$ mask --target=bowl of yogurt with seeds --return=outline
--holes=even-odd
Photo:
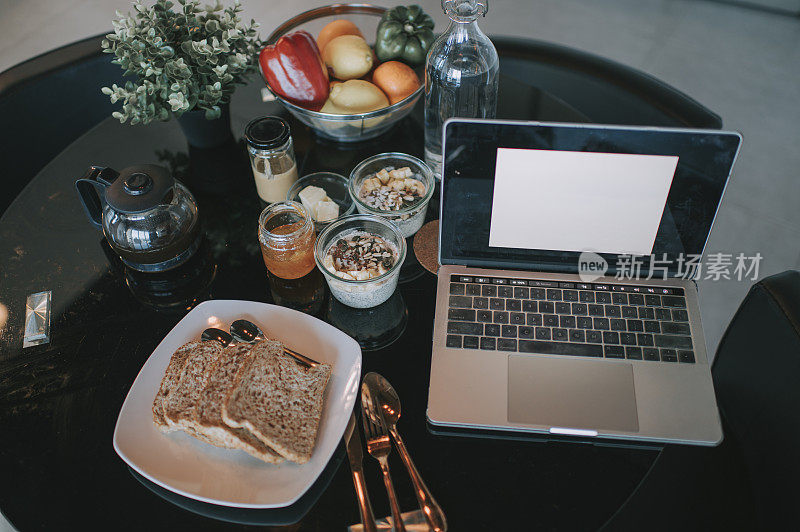
[[[324,275],[333,296],[343,304],[356,308],[370,308],[385,302],[394,292],[398,283],[400,268],[406,256],[406,240],[397,226],[384,218],[367,214],[359,214],[340,218],[322,231],[317,239],[315,247],[315,258],[317,266]]]
[[[378,154],[366,159],[357,165],[350,174],[349,191],[359,213],[377,215],[389,220],[397,225],[404,237],[413,236],[423,225],[427,208],[434,191],[435,181],[430,168],[418,158],[402,153],[393,152]]]

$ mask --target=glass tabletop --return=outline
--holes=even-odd
[[[3,436],[0,448],[0,509],[19,529],[76,527],[89,523],[124,529],[192,527],[199,530],[229,528],[232,523],[286,525],[312,530],[343,529],[359,520],[354,490],[342,445],[312,488],[293,506],[277,510],[241,510],[212,506],[175,495],[134,474],[114,453],[111,442],[116,417],[134,377],[160,340],[193,307],[207,298],[275,302],[275,286],[270,287],[256,236],[256,223],[261,209],[241,136],[245,124],[255,116],[278,115],[290,120],[300,175],[325,170],[347,175],[358,162],[379,152],[396,151],[422,156],[422,105],[384,136],[351,146],[323,140],[289,117],[276,102],[264,103],[260,97],[261,82],[255,81],[237,91],[230,106],[235,142],[210,150],[189,149],[175,121],[133,128],[108,118],[73,143],[34,178],[0,219],[0,301],[10,313],[0,340],[0,422]],[[317,314],[362,343],[364,372],[376,371],[390,379],[403,401],[402,433],[423,477],[445,511],[452,529],[506,529],[521,523],[534,527],[597,528],[615,512],[642,478],[657,454],[648,449],[552,443],[531,438],[439,432],[425,423],[436,278],[415,265],[410,249],[407,276],[393,296],[378,308],[360,310],[346,307],[327,295]],[[92,164],[120,169],[135,163],[153,163],[167,166],[196,196],[206,237],[198,254],[180,269],[161,276],[144,275],[124,267],[100,235],[87,221],[74,190],[74,182]],[[549,93],[509,76],[501,76],[498,117],[561,121],[590,121],[584,114]],[[52,290],[51,342],[22,349],[26,296]],[[364,465],[376,516],[390,514],[376,462],[367,456]],[[395,483],[403,510],[416,508],[416,500],[397,454],[392,455]],[[426,217],[438,218],[438,199],[434,197]]]

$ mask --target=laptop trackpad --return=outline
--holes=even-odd
[[[508,357],[508,421],[515,423],[605,431],[635,432],[639,430],[632,369],[630,364],[519,355],[513,355]]]

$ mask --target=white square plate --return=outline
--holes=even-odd
[[[114,450],[129,466],[151,481],[178,494],[208,503],[247,508],[274,508],[287,506],[298,500],[316,480],[330,459],[344,432],[357,396],[361,370],[361,349],[356,341],[332,326],[314,317],[283,307],[257,302],[229,300],[212,300],[200,304],[186,315],[166,336],[145,363],[130,389],[119,415],[113,438]],[[162,433],[152,421],[152,403],[171,356],[176,349],[188,341],[199,338],[204,328],[215,327],[227,330],[231,322],[242,317],[259,325],[266,335],[309,357],[332,366],[332,374],[325,392],[321,422],[311,461],[301,465],[288,462],[276,465],[264,463],[242,451],[218,448],[200,441],[182,432]]]

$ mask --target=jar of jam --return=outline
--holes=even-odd
[[[263,210],[259,218],[258,230],[260,246],[265,264],[270,274],[283,279],[297,279],[306,275],[315,267],[314,247],[315,243],[315,233],[313,220],[310,214],[302,204],[291,201],[275,202]]]

